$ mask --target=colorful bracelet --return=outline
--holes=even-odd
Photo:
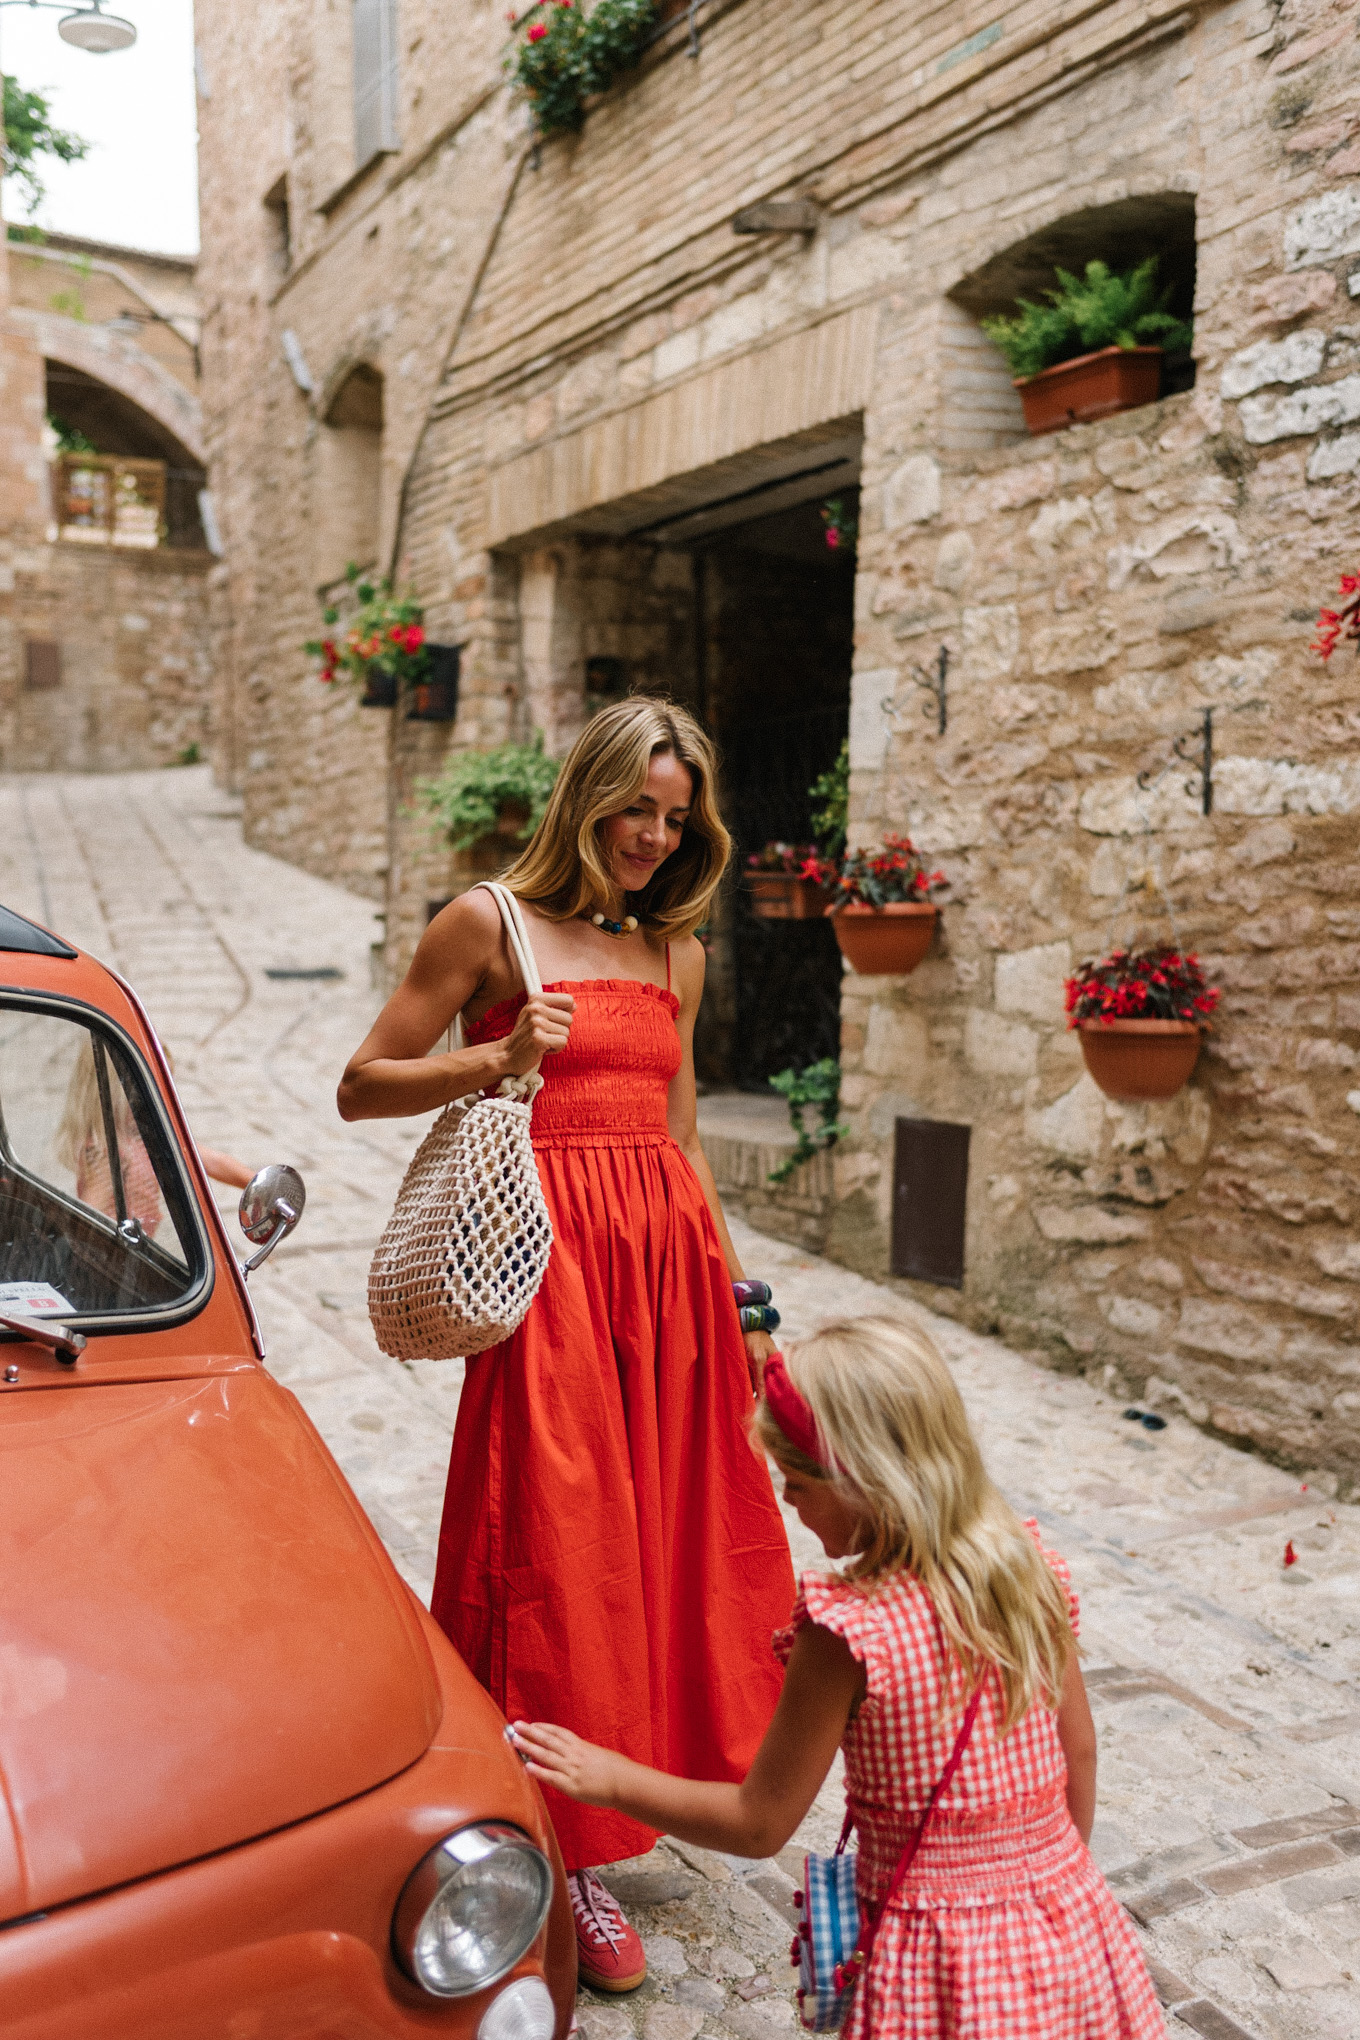
[[[774,1333],[781,1323],[780,1313],[770,1303],[746,1304],[739,1309],[740,1326],[743,1333],[754,1332]]]
[[[733,1281],[732,1287],[734,1298],[739,1309],[749,1305],[769,1305],[773,1301],[771,1287],[766,1282],[755,1280]]]

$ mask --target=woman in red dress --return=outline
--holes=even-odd
[[[594,717],[563,764],[544,822],[504,880],[522,904],[545,992],[524,997],[492,897],[476,889],[455,900],[428,928],[406,978],[344,1074],[339,1108],[346,1119],[423,1113],[544,1063],[532,1134],[555,1237],[546,1278],[521,1328],[503,1345],[468,1360],[451,1456],[432,1612],[507,1716],[553,1720],[652,1766],[690,1776],[736,1781],[749,1766],[779,1697],[769,1634],[788,1619],[794,1593],[788,1546],[769,1478],[744,1431],[759,1367],[774,1348],[764,1329],[743,1330],[733,1286],[744,1279],[697,1135],[692,1036],[704,982],[705,952],[696,937],[727,864],[731,843],[715,808],[713,750],[692,717],[665,702],[634,698]],[[647,1971],[639,1940],[593,1869],[649,1849],[656,1832],[625,1816],[550,1796],[571,1885],[583,1979],[609,1991],[635,1988]],[[461,1012],[466,1046],[447,1054],[427,1053]]]

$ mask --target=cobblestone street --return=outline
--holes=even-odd
[[[1328,1480],[1287,1473],[1208,1439],[1179,1416],[1152,1432],[1092,1383],[1047,1373],[999,1343],[934,1320],[1003,1488],[1071,1560],[1085,1615],[1086,1674],[1102,1743],[1095,1855],[1142,1929],[1173,2031],[1218,2040],[1354,2040],[1360,2018],[1360,1509],[1333,1500]],[[427,1595],[459,1383],[458,1366],[400,1366],[377,1353],[363,1305],[367,1260],[419,1131],[409,1123],[341,1124],[333,1106],[336,1077],[375,1009],[369,948],[381,931],[372,904],[243,846],[235,807],[201,768],[94,778],[25,777],[0,780],[4,904],[42,921],[110,963],[132,981],[172,1053],[188,1114],[199,1138],[248,1162],[294,1161],[307,1179],[303,1225],[252,1282],[273,1371],[301,1397],[412,1586]],[[756,1865],[664,1843],[651,1858],[608,1873],[646,1937],[652,1976],[628,2002],[581,2001],[587,2040],[780,2035],[795,2027],[787,1955],[798,1850]],[[895,1293],[734,1225],[748,1269],[772,1281],[791,1334],[838,1310],[915,1309]],[[840,1819],[834,1778],[807,1823],[806,1840],[829,1847]],[[796,1560],[811,1565],[818,1553],[795,1537]]]

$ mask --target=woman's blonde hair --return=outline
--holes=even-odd
[[[1004,1692],[1003,1733],[1037,1701],[1056,1708],[1074,1643],[1066,1592],[1014,1510],[1003,1498],[986,1472],[954,1379],[925,1331],[885,1316],[830,1322],[788,1350],[788,1374],[813,1410],[822,1450],[838,1470],[833,1476],[791,1445],[762,1399],[755,1420],[757,1435],[775,1460],[799,1475],[829,1480],[868,1517],[867,1543],[844,1573],[870,1590],[897,1571],[911,1570],[933,1603],[946,1644],[961,1662],[967,1690],[995,1666]]]
[[[601,854],[601,824],[633,802],[644,787],[653,757],[669,754],[689,770],[694,790],[681,841],[642,891],[629,895],[629,908],[642,925],[670,942],[689,934],[704,921],[730,856],[731,840],[715,805],[716,757],[708,737],[687,711],[661,699],[634,697],[604,709],[589,722],[562,764],[543,820],[519,858],[502,877],[506,887],[556,921],[607,908],[614,891]]]

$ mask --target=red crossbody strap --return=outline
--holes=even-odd
[[[954,1777],[974,1727],[982,1700],[983,1686],[980,1680],[970,1699],[949,1759],[933,1791],[920,1821],[897,1863],[891,1881],[873,1915],[866,1914],[855,1951],[843,1968],[844,1983],[848,1984],[859,1975],[869,1960],[877,1927],[904,1880],[920,1847],[933,1812]],[[847,1815],[846,1831],[851,1823]]]

